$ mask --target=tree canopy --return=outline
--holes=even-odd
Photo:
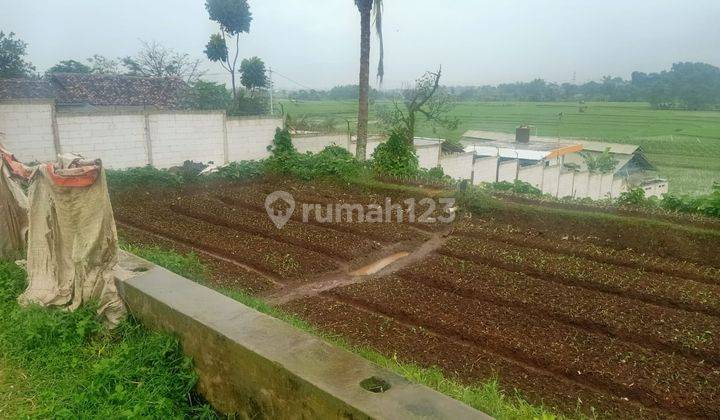
[[[46,74],[63,73],[82,73],[87,74],[92,73],[92,68],[85,64],[75,60],[69,59],[71,60],[63,60],[53,66],[46,71]]]
[[[21,40],[16,38],[13,32],[6,34],[0,30],[0,78],[9,78],[28,77],[35,71],[35,67],[28,61],[24,58],[27,54],[27,43]]]
[[[240,69],[241,75],[241,84],[248,89],[251,90],[268,87],[269,81],[266,72],[265,63],[258,57],[254,57],[242,60]]]

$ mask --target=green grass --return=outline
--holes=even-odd
[[[15,300],[27,284],[25,272],[10,262],[0,261],[0,418],[157,418],[214,417],[215,413],[209,406],[198,401],[193,392],[196,379],[190,360],[183,355],[177,340],[165,335],[150,332],[130,319],[113,331],[106,331],[97,320],[92,305],[84,307],[72,313],[35,307],[21,309]]]
[[[280,319],[298,329],[317,336],[331,343],[354,353],[376,364],[400,374],[411,381],[425,385],[458,400],[499,419],[553,419],[558,417],[543,407],[531,405],[518,395],[505,393],[500,387],[496,378],[488,378],[487,382],[467,385],[447,376],[438,368],[427,368],[399,360],[395,357],[389,357],[370,349],[351,345],[344,338],[321,332],[302,319],[271,306],[262,300],[240,291],[225,289],[216,289],[221,293],[267,315]],[[156,247],[140,247],[123,243],[123,248],[189,279],[207,285],[207,269],[194,253],[180,254],[174,251]]]
[[[670,179],[670,191],[679,194],[709,193],[713,181],[720,181],[720,112],[702,111],[653,110],[647,103],[588,103],[588,111],[579,114],[577,103],[471,102],[460,102],[452,112],[462,122],[456,130],[440,129],[435,133],[429,125],[421,124],[416,133],[421,136],[457,139],[467,130],[473,129],[512,132],[519,123],[527,123],[537,128],[537,134],[545,136],[578,137],[619,143],[638,144],[646,151],[650,160],[658,167],[660,175]],[[352,101],[308,101],[298,102],[282,101],[284,111],[296,117],[304,115],[314,118],[334,117],[338,120],[338,129],[347,127],[345,120],[357,121],[357,103]],[[379,129],[374,114],[378,107],[388,103],[379,102],[371,106],[371,130]],[[560,121],[558,115],[562,111],[564,117]]]

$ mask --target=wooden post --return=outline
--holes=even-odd
[[[147,158],[147,164],[152,166],[154,162],[153,161],[152,141],[151,139],[149,118],[150,114],[146,107],[144,107],[144,126],[145,124],[144,131],[146,144]]]
[[[59,132],[57,121],[56,108],[56,101],[51,102],[51,124],[53,136],[53,143],[56,155],[62,154],[62,149],[60,141]]]

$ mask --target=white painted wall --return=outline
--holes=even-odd
[[[588,177],[588,182],[587,197],[588,197],[594,200],[597,200],[602,198],[601,188],[602,184],[602,175],[595,173],[590,173]]]
[[[441,146],[439,142],[437,145],[416,146],[416,151],[418,158],[418,162],[420,167],[426,169],[430,169],[434,168],[438,166],[440,162]]]
[[[543,180],[544,164],[540,163],[535,165],[529,166],[521,167],[518,173],[518,179],[522,181],[526,182],[537,188],[541,189]]]
[[[576,173],[571,171],[567,172],[563,172],[561,171],[559,176],[557,197],[560,198],[569,197],[573,197],[575,174]]]
[[[227,124],[228,155],[229,161],[252,160],[257,160],[265,158],[269,156],[268,148],[272,143],[276,129],[282,127],[283,123],[281,118],[273,118],[227,117]]]
[[[557,196],[557,192],[560,172],[561,166],[550,166],[545,168],[543,175],[542,192],[553,196]]]
[[[600,192],[601,198],[612,198],[612,185],[614,176],[611,172],[606,174],[602,174],[601,179],[601,183]]]
[[[0,133],[4,133],[4,136],[0,135],[0,142],[20,160],[25,162],[54,160],[57,153],[54,146],[53,137],[52,121],[53,103],[0,103]]]
[[[441,155],[439,164],[442,168],[445,174],[455,179],[463,180],[472,178],[473,172],[473,167],[474,153],[469,153],[445,154]]]
[[[509,160],[501,161],[498,165],[498,173],[497,182],[509,182],[513,183],[516,179],[518,168],[518,161],[513,159],[514,160]]]
[[[497,176],[498,157],[494,156],[489,157],[475,157],[473,165],[473,184],[478,185],[482,183],[491,183],[496,182]]]
[[[309,152],[318,153],[328,146],[335,145],[343,148],[347,150],[348,136],[341,134],[318,134],[320,135],[297,136],[292,138],[292,142],[298,152],[303,153]]]
[[[224,164],[224,144],[223,113],[204,114],[166,113],[161,114],[150,114],[149,119],[149,130],[152,146],[152,160],[154,167],[165,168],[181,164],[187,160],[206,163],[213,162],[217,164]]]
[[[83,115],[79,116],[65,115],[57,115],[58,130],[62,147],[64,153],[75,153],[90,157],[101,157],[105,166],[109,168],[117,169],[143,166],[148,164],[148,154],[145,133],[145,117],[141,114],[134,114],[130,115]]]
[[[574,187],[573,185],[574,191],[573,196],[576,198],[583,198],[588,196],[589,174],[586,170],[582,172],[575,173],[574,183]]]

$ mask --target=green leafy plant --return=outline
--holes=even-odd
[[[633,188],[620,194],[616,201],[620,205],[643,206],[647,204],[648,200],[645,195],[644,188]]]
[[[377,146],[373,154],[373,169],[377,175],[401,178],[409,178],[415,176],[419,170],[418,158],[412,145],[405,141],[403,133],[399,131],[394,131],[389,137],[387,141]]]
[[[166,170],[157,169],[149,165],[148,166],[123,170],[106,170],[108,186],[112,189],[122,189],[136,187],[162,187],[177,188],[183,184],[183,178],[179,175]]]
[[[223,166],[218,169],[218,177],[225,179],[237,181],[248,180],[260,177],[265,173],[265,161],[235,161]]]
[[[500,191],[511,192],[516,194],[520,194],[534,196],[538,197],[543,195],[542,190],[536,187],[529,183],[520,180],[516,180],[513,182],[504,181],[486,184],[486,187],[491,190]]]
[[[582,156],[588,168],[589,172],[594,173],[610,173],[614,171],[619,162],[614,158],[610,152],[610,148],[608,146],[601,154],[581,153]]]

